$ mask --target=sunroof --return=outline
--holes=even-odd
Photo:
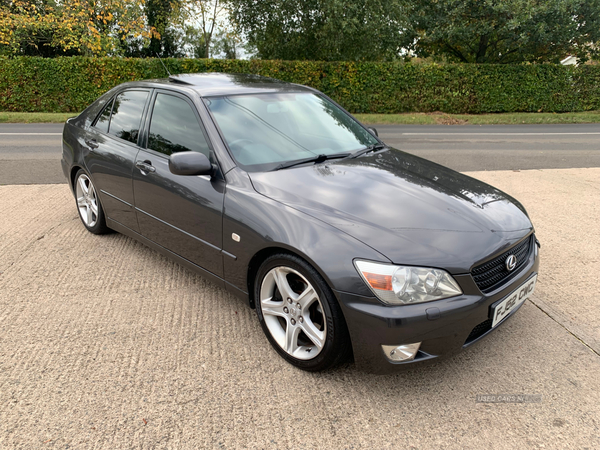
[[[254,74],[206,72],[202,73],[175,74],[168,77],[170,82],[193,87],[201,96],[210,95],[220,95],[247,92],[263,92],[267,91],[272,92],[293,89],[305,89],[292,84],[271,78],[264,77]]]
[[[178,74],[169,76],[169,80],[173,82],[203,87],[216,86],[221,86],[231,84],[237,84],[258,83],[262,84],[281,83],[281,81],[274,79],[253,74],[226,73],[214,72],[206,72],[204,73],[200,73]]]
[[[169,78],[170,81],[183,84],[190,85],[199,84],[193,82],[192,76],[185,74],[180,74],[176,75],[170,75]],[[185,77],[189,79],[187,79],[183,78]],[[193,74],[196,75],[198,74]]]

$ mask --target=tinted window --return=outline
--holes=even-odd
[[[110,134],[133,143],[137,143],[143,109],[148,95],[148,91],[127,91],[118,95],[115,99],[112,111],[112,116],[109,128],[109,134]]]
[[[171,95],[158,93],[156,98],[153,110],[148,140],[148,148],[169,155],[173,153],[184,151],[195,151],[203,153],[209,156],[209,150],[208,145],[191,105],[183,99]]]
[[[108,131],[113,101],[112,103],[112,99],[106,106],[97,121],[95,127],[104,132],[107,133]]]

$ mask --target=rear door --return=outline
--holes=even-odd
[[[225,184],[221,176],[184,176],[171,174],[168,167],[169,155],[182,151],[195,151],[204,153],[215,163],[206,133],[194,105],[188,97],[169,91],[156,90],[151,100],[145,127],[145,148],[138,153],[133,177],[135,204],[141,234],[147,238],[218,276],[223,277],[222,248],[222,216]]]
[[[139,150],[138,141],[143,113],[150,96],[150,89],[129,89],[119,93],[109,102],[93,124],[86,137],[84,145],[88,148],[89,152],[85,158],[86,166],[99,193],[101,202],[107,217],[135,231],[140,232],[134,207],[132,175],[137,154]]]

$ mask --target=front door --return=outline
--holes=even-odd
[[[207,138],[194,105],[186,97],[167,91],[156,91],[153,97],[147,123],[147,145],[137,155],[133,178],[135,206],[141,234],[145,237],[220,277],[223,277],[222,248],[222,217],[225,182],[219,177],[174,175],[169,171],[168,160],[172,153],[183,151],[196,151],[204,153],[210,158],[211,153]]]

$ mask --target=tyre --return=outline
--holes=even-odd
[[[256,311],[263,330],[274,349],[288,362],[301,369],[308,371],[321,371],[346,361],[352,352],[348,331],[340,308],[330,288],[314,268],[301,258],[284,253],[273,255],[265,260],[259,268],[255,282]]]
[[[82,222],[89,232],[96,234],[103,234],[109,231],[106,225],[104,213],[95,188],[89,176],[85,171],[81,169],[77,173],[75,177],[74,189],[77,208]]]

